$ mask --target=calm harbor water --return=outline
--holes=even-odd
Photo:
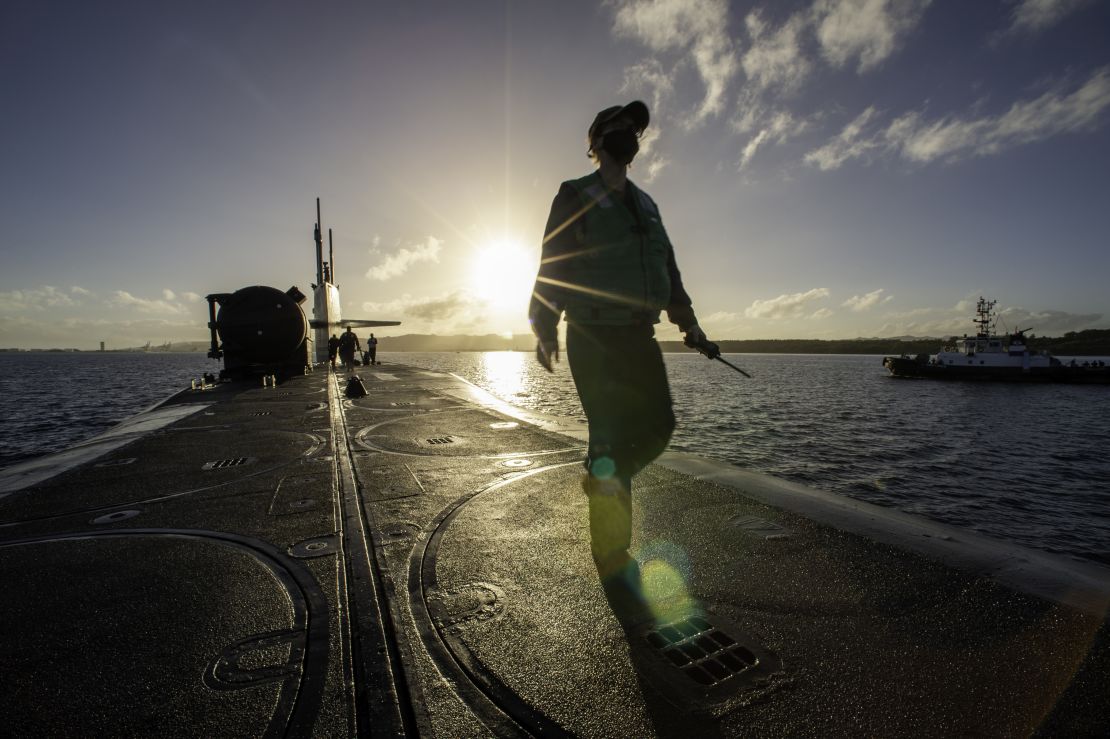
[[[667,354],[666,359],[679,426],[671,446],[825,490],[895,508],[1045,550],[1110,564],[1110,386],[942,383],[889,378],[876,356],[725,355],[754,376],[750,380],[696,354]],[[0,466],[62,448],[99,432],[169,395],[217,364],[199,354],[36,354],[0,354]],[[582,418],[567,364],[550,376],[526,353],[385,353],[382,360],[455,373],[517,406],[567,417]]]
[[[218,374],[219,364],[200,353],[79,353],[57,352],[13,353],[0,353],[0,467],[43,454],[57,451],[102,432],[187,386],[192,378],[199,378],[206,372]]]

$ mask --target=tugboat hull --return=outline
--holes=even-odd
[[[1057,366],[1024,368],[999,366],[934,364],[926,357],[884,357],[883,364],[895,378],[918,378],[965,381],[1054,382],[1081,384],[1110,384],[1110,367],[1074,367],[1062,364]]]

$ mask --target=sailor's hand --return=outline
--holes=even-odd
[[[696,324],[687,329],[684,340],[684,344],[689,347],[695,349],[710,359],[714,359],[720,356],[720,351],[718,345],[709,341],[704,331]]]
[[[687,346],[695,347],[707,341],[707,337],[705,333],[698,324],[695,324],[686,330],[684,342]]]
[[[558,341],[541,341],[537,341],[536,356],[538,361],[548,372],[554,372],[553,363],[559,361]]]

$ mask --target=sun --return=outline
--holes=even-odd
[[[501,314],[525,314],[538,267],[538,255],[522,247],[518,241],[510,238],[502,238],[488,242],[477,250],[471,263],[469,286],[492,309]]]

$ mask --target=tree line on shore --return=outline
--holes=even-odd
[[[722,352],[731,353],[828,354],[916,355],[921,353],[932,354],[947,345],[954,345],[958,338],[915,337],[911,338],[865,338],[830,340],[806,339],[770,339],[722,340],[717,342]],[[380,351],[414,352],[435,351],[534,351],[535,339],[527,334],[508,337],[493,334],[476,336],[445,336],[408,334],[394,337],[381,337]],[[1064,356],[1110,356],[1110,329],[1095,329],[1078,332],[1069,332],[1061,337],[1028,337],[1030,349],[1038,352],[1044,350]],[[663,352],[690,352],[680,341],[659,341]]]
[[[913,355],[934,353],[946,345],[954,345],[959,337],[941,338],[912,337],[908,338],[865,338],[830,340],[808,339],[768,339],[722,340],[717,342],[723,353]],[[480,335],[436,335],[407,334],[399,336],[380,336],[380,352],[534,351],[534,338],[528,334],[505,336],[496,334]],[[1068,332],[1059,337],[1027,337],[1029,348],[1035,352],[1045,351],[1062,356],[1110,356],[1110,329],[1092,329],[1076,332]],[[154,347],[137,347],[113,351],[182,352],[202,352],[208,349],[208,341],[170,343]],[[663,352],[691,352],[679,341],[660,341]]]
[[[727,340],[717,342],[722,352],[731,353],[833,354],[916,355],[921,354],[934,354],[945,346],[954,346],[960,337],[952,336],[947,339],[937,338],[915,338],[899,339],[865,338],[834,340],[779,339]],[[1027,344],[1033,352],[1047,351],[1055,355],[1070,356],[1110,356],[1110,329],[1094,329],[1078,332],[1069,332],[1061,337],[1041,337],[1027,336]],[[680,341],[659,342],[664,351],[687,351]]]

